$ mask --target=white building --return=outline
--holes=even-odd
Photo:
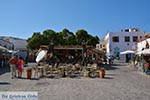
[[[23,57],[25,59],[27,55],[27,48],[26,50],[27,41],[24,39],[16,38],[14,37],[0,36],[0,46],[2,46],[6,48],[11,51],[12,50],[19,51],[17,53],[18,55]],[[0,52],[1,55],[3,53],[1,52]]]
[[[127,56],[132,56],[130,55],[120,55],[120,52],[122,52],[126,50],[131,50],[135,49],[133,50],[137,49],[135,48],[136,44],[138,38],[142,38],[143,34],[144,36],[144,31],[142,31],[136,28],[132,28],[130,29],[122,30],[119,32],[108,32],[104,38],[104,40],[106,44],[105,43],[106,47],[106,56],[113,55],[115,57],[117,57],[124,61],[126,61],[126,59],[132,58]]]
[[[7,43],[8,44],[4,44],[4,42],[0,41],[1,46],[2,45],[5,45],[6,48],[10,49],[9,50],[16,50],[21,49],[25,49],[27,44],[27,41],[24,39],[17,38],[4,36],[0,36],[0,39],[4,41],[9,42]],[[11,49],[8,48],[9,46],[10,45],[8,43],[12,43],[10,44],[13,44],[14,48],[13,46],[13,49]]]
[[[106,51],[104,50],[105,46],[105,43],[104,38],[100,38],[102,39],[99,39],[99,43],[97,44],[96,45],[96,49]]]
[[[150,52],[150,33],[146,34],[145,33],[145,37],[144,35],[143,38],[138,41],[137,45],[136,54],[140,55],[143,54],[147,55],[148,54],[149,56]]]
[[[0,46],[2,46],[10,50],[14,50],[14,44],[8,41],[1,39],[0,40]]]

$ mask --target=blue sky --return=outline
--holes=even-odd
[[[42,32],[47,29],[51,29],[57,32],[59,32],[66,28],[75,33],[76,31],[80,29],[84,29],[90,34],[94,36],[96,35],[100,37],[101,38],[108,32],[116,32],[127,28],[136,27],[147,32],[150,32],[150,0],[0,0],[0,36],[10,36],[22,38],[26,39],[32,36],[33,32]]]

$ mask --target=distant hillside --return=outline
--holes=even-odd
[[[5,39],[3,40],[10,38],[8,39],[20,40],[24,40],[26,39],[16,38],[18,37],[13,37],[9,36],[11,37],[7,36],[0,36],[0,39]]]

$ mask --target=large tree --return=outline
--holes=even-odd
[[[80,31],[79,29],[76,33],[76,38],[77,44],[81,44],[83,40],[86,41],[89,39],[89,35],[88,32],[82,29]]]
[[[76,44],[76,41],[74,33],[69,31],[68,29],[64,28],[62,32],[63,36],[64,44],[67,45],[72,45]]]
[[[28,42],[27,48],[30,48],[32,50],[38,49],[40,46],[40,44],[41,46],[43,42],[44,43],[43,37],[42,36],[40,32],[34,32],[31,38],[28,38],[27,42]]]
[[[57,36],[56,32],[50,29],[43,31],[43,35],[45,42],[44,44],[47,45],[51,42],[57,43],[56,38],[57,40]]]
[[[28,43],[27,47],[33,50],[38,49],[39,49],[40,45],[49,45],[50,42],[53,42],[55,46],[56,45],[81,45],[83,40],[85,41],[87,45],[91,45],[95,46],[99,41],[99,39],[96,35],[94,38],[91,34],[90,36],[87,31],[83,29],[79,30],[74,34],[74,33],[69,31],[69,30],[65,28],[60,32],[55,32],[54,30],[50,29],[44,30],[42,34],[39,32],[37,32],[33,33],[32,37],[27,39]]]
[[[87,45],[90,45],[95,46],[98,42],[99,44],[99,39],[96,35],[95,37],[91,36],[90,37],[87,41]]]

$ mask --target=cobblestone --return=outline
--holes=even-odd
[[[41,78],[38,80],[34,80],[36,79],[29,80],[25,78],[21,79],[11,79],[10,74],[10,72],[7,72],[0,75],[0,91],[37,91],[39,96],[39,100],[150,100],[150,77],[142,74],[130,68],[126,65],[119,63],[121,64],[115,64],[111,66],[107,66],[106,75],[104,79],[96,78],[81,77],[79,78],[57,78],[59,79],[51,78]],[[25,77],[25,72],[23,76]]]

